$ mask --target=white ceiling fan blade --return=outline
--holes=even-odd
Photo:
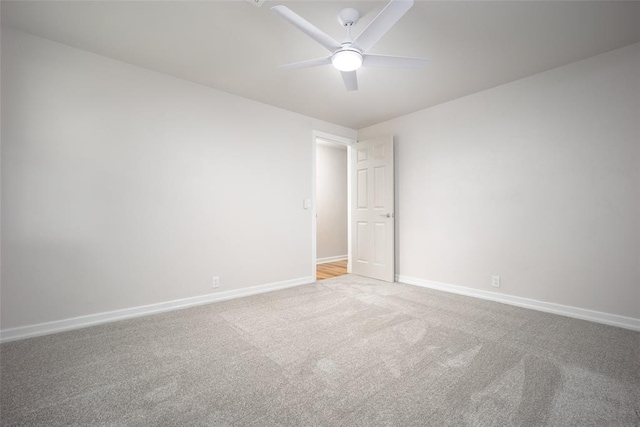
[[[372,48],[379,39],[383,37],[390,28],[413,6],[414,0],[391,0],[383,9],[369,24],[355,40],[354,43],[363,50],[367,51]]]
[[[307,68],[324,65],[331,64],[331,56],[324,58],[320,58],[309,60],[288,64],[277,67],[283,69],[292,69]]]
[[[425,58],[394,56],[382,55],[366,54],[364,57],[362,66],[368,67],[391,68],[424,68],[429,64],[429,60]]]
[[[285,6],[279,5],[271,8],[272,11],[286,20],[313,39],[332,52],[340,48],[341,44],[330,36],[325,33],[303,18]]]
[[[347,91],[354,91],[358,90],[357,76],[356,71],[352,71],[348,72],[341,72],[342,77]]]

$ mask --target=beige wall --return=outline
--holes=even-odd
[[[220,292],[300,278],[312,280],[311,241],[312,211],[302,209],[303,200],[311,197],[312,130],[318,130],[353,138],[354,131],[11,30],[2,29],[2,216],[1,329],[5,329],[213,293],[212,276],[220,276]]]
[[[348,219],[347,190],[347,151],[346,146],[327,145],[318,143],[316,150],[316,195],[317,217],[317,257],[320,261],[325,258],[347,257],[347,223]]]
[[[360,130],[359,140],[380,134],[394,133],[396,143],[398,271],[403,276],[502,293],[640,319],[640,43]],[[501,275],[501,289],[491,288],[491,275]]]

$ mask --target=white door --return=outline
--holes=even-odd
[[[394,265],[394,170],[393,137],[388,136],[359,142],[353,147],[354,154],[351,158],[352,177],[351,206],[352,236],[351,273],[392,282],[395,274]]]

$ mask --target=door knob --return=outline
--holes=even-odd
[[[386,214],[380,214],[381,217],[391,218],[395,216],[394,215],[393,213],[388,213]]]

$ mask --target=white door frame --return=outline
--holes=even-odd
[[[351,273],[351,178],[351,161],[352,151],[351,147],[355,146],[357,140],[314,130],[312,133],[312,166],[311,170],[312,178],[312,237],[312,269],[311,273],[312,277],[316,278],[317,262],[317,219],[316,170],[316,140],[321,139],[347,147],[347,184],[348,216],[348,227],[347,231],[348,241],[348,254],[347,271]]]

